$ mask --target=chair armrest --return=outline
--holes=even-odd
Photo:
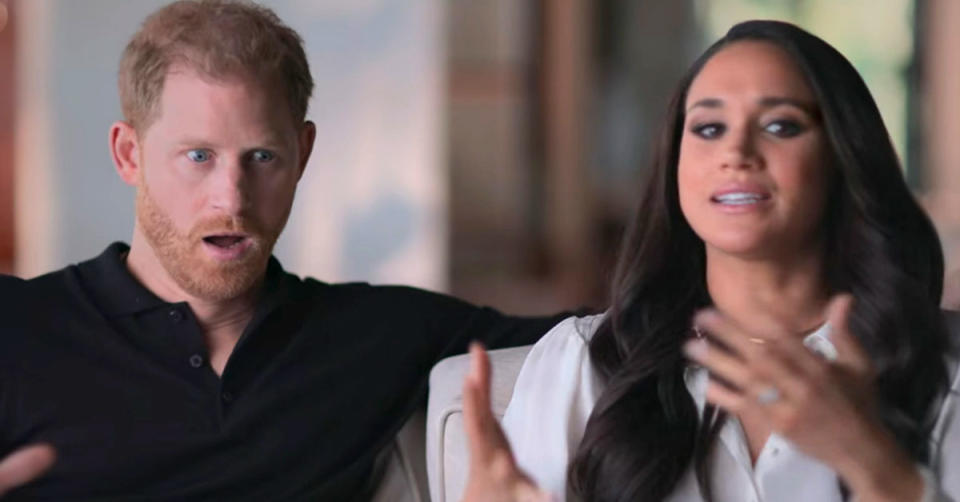
[[[427,467],[432,502],[457,502],[462,495],[469,465],[467,442],[463,429],[462,412],[462,385],[469,366],[469,355],[459,355],[442,360],[432,370],[430,376],[430,390],[427,414],[427,436],[426,441]],[[515,382],[530,349],[533,345],[489,351],[492,371],[491,392],[491,402],[494,415],[500,420],[511,398]]]

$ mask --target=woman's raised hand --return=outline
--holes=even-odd
[[[0,460],[0,498],[9,491],[26,484],[42,475],[54,464],[56,455],[52,447],[45,445],[31,445],[15,451],[6,457]]]
[[[463,394],[464,427],[467,435],[470,453],[470,467],[463,502],[546,502],[551,500],[550,496],[538,488],[534,482],[517,466],[505,434],[491,411],[490,388],[490,365],[488,357],[482,346],[475,342],[470,346],[470,369],[464,381]]]
[[[791,441],[797,448],[831,466],[847,483],[860,500],[916,500],[922,492],[922,479],[906,453],[896,443],[892,435],[881,423],[876,412],[873,364],[848,327],[848,318],[854,301],[850,295],[839,295],[830,302],[827,313],[830,339],[837,351],[835,360],[829,360],[805,347],[799,336],[786,334],[754,333],[714,310],[699,312],[695,319],[696,326],[709,334],[709,340],[692,340],[684,347],[688,357],[707,368],[712,375],[706,394],[706,400],[732,413],[763,417],[774,431]]]

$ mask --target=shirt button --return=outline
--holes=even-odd
[[[229,391],[224,391],[221,396],[223,401],[229,403],[233,401],[234,397]]]
[[[189,363],[193,368],[200,368],[203,364],[203,357],[199,354],[195,354],[189,357]]]
[[[780,450],[779,451],[779,447],[774,447],[772,450],[772,454],[773,456],[777,456]]]
[[[179,323],[183,320],[184,316],[183,315],[180,311],[176,309],[171,309],[168,314],[171,321],[175,323]]]

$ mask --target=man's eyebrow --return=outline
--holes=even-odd
[[[192,147],[195,148],[214,148],[218,146],[208,140],[200,138],[186,137],[176,142],[178,148]],[[248,150],[252,150],[264,148],[269,149],[278,149],[282,148],[286,145],[280,137],[269,137],[256,144],[247,147]]]
[[[205,139],[198,137],[184,137],[177,140],[175,144],[178,148],[190,147],[195,148],[210,148],[214,146],[211,142]]]

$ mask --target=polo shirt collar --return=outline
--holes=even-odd
[[[128,245],[122,242],[113,242],[100,255],[77,266],[83,285],[94,299],[102,313],[109,317],[114,318],[134,314],[170,304],[157,296],[134,278],[127,267],[125,258],[130,249]],[[284,280],[286,275],[278,260],[272,255],[268,263],[261,296],[258,300],[256,309],[258,313],[265,314],[284,302],[290,295],[289,281]]]

